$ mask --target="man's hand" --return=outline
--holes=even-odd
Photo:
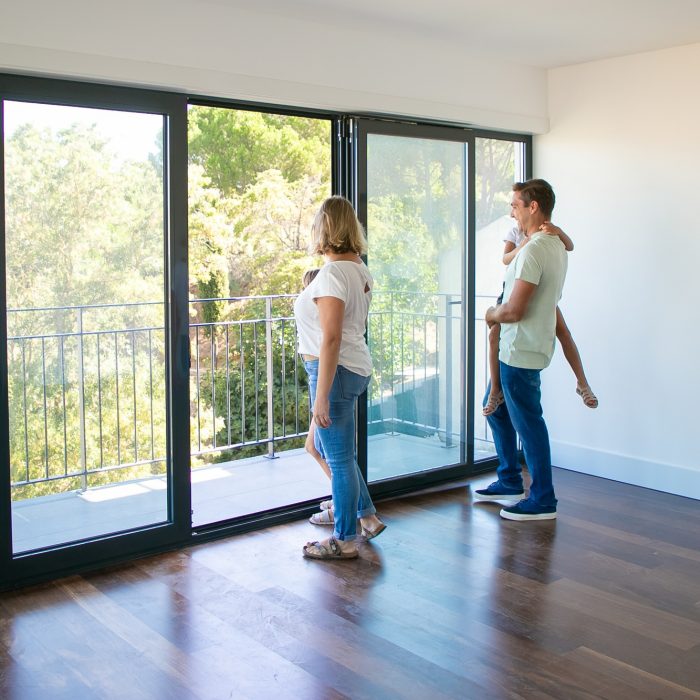
[[[489,307],[485,315],[485,319],[490,328],[495,323],[513,323],[518,322],[524,317],[533,294],[537,288],[537,285],[520,279],[516,279],[512,291],[508,300],[498,306]]]

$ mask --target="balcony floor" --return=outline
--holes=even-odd
[[[167,519],[166,504],[167,483],[163,476],[90,489],[85,492],[73,492],[12,502],[13,552],[19,553],[163,522]],[[192,471],[193,523],[195,527],[316,498],[320,499],[329,496],[329,482],[313,460],[301,448],[278,453],[278,458],[255,457],[198,468]],[[374,481],[459,462],[459,446],[447,448],[436,439],[394,434],[384,434],[369,437],[369,459],[370,465],[369,479]],[[478,443],[476,461],[493,456],[492,444]]]

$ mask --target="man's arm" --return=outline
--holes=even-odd
[[[508,301],[500,305],[490,307],[486,312],[485,319],[489,327],[495,323],[512,323],[520,321],[524,316],[531,299],[538,285],[519,279],[514,282],[513,290]]]
[[[509,265],[519,252],[527,243],[529,240],[529,236],[526,235],[521,243],[517,247],[509,241],[507,242],[504,250],[503,261],[504,265]]]

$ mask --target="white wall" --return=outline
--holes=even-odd
[[[698,183],[700,164],[700,96],[696,87],[700,68],[700,44],[683,47],[553,70],[549,73],[549,133],[535,139],[535,172],[553,183],[558,198],[554,218],[572,236],[577,247],[569,258],[569,272],[561,305],[583,356],[589,380],[601,403],[597,410],[586,409],[574,393],[575,381],[559,350],[550,369],[543,374],[543,390],[555,465],[700,499],[700,427],[698,423],[700,316],[697,304],[700,297],[700,217]]]
[[[389,32],[371,26],[346,28],[297,19],[291,11],[285,16],[235,8],[246,3],[197,0],[123,0],[117,4],[88,0],[7,0],[3,5],[0,27],[0,70],[50,74],[168,88],[215,96],[354,112],[370,111],[441,119],[515,131],[540,132],[546,129],[546,72],[472,55],[463,47],[426,37]]]

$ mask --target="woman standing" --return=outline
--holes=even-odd
[[[367,248],[364,232],[349,201],[335,195],[324,201],[315,217],[311,234],[311,251],[324,257],[325,263],[316,277],[297,298],[294,309],[301,352],[309,379],[309,386],[319,450],[331,469],[334,534],[326,540],[308,543],[303,547],[304,557],[316,559],[340,559],[357,557],[357,518],[361,520],[362,535],[369,539],[381,533],[386,527],[378,518],[355,458],[355,414],[357,398],[368,386],[372,368],[370,355],[364,337],[373,283],[372,277],[360,256]]]

